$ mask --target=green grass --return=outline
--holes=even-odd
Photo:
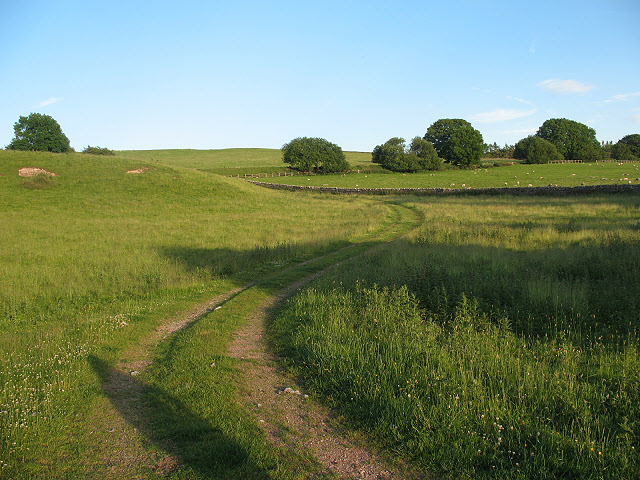
[[[287,170],[288,165],[283,163],[280,149],[246,148],[232,148],[230,149],[208,150],[153,150],[121,151],[115,152],[119,156],[134,159],[145,163],[166,165],[176,167],[192,168],[222,175],[238,175],[279,172],[283,172]],[[347,159],[354,169],[372,166],[370,153],[354,152],[345,152]]]
[[[122,157],[0,151],[0,348],[7,353],[0,357],[0,470],[11,478],[56,478],[94,476],[80,460],[92,450],[84,430],[104,392],[86,357],[93,355],[109,365],[119,358],[120,353],[153,330],[160,321],[216,294],[292,264],[351,243],[379,229],[389,211],[384,205],[363,199],[341,199],[319,196],[292,196],[191,169],[145,163]],[[56,173],[55,182],[42,188],[26,188],[17,170],[22,167],[39,167]],[[146,173],[125,173],[146,165]]]
[[[335,175],[320,175],[298,176],[265,180],[270,182],[293,185],[338,187],[345,188],[442,188],[461,189],[468,188],[542,186],[554,185],[565,186],[612,184],[640,184],[640,164],[626,163],[622,164],[612,163],[577,164],[556,164],[534,165],[516,164],[508,166],[463,170],[451,169],[443,171],[407,174],[395,173],[355,173]]]
[[[184,461],[172,478],[305,478],[316,471],[306,454],[282,452],[270,446],[236,401],[237,365],[226,354],[228,340],[252,309],[281,286],[378,243],[376,251],[349,262],[296,298],[273,325],[281,352],[289,355],[296,371],[354,424],[375,436],[391,451],[444,476],[476,478],[633,478],[638,476],[640,381],[637,339],[640,305],[636,296],[640,285],[640,200],[633,194],[576,198],[393,198],[375,199],[273,191],[215,174],[235,169],[248,174],[281,168],[278,150],[236,149],[231,150],[119,152],[116,157],[0,151],[0,348],[5,354],[0,357],[0,478],[108,478],[100,444],[116,455],[119,447],[111,431],[95,429],[109,400],[101,385],[123,352],[155,329],[163,320],[231,288],[262,278],[262,282],[159,346],[155,366],[138,379],[151,408],[149,424],[137,425],[143,450],[178,456]],[[483,179],[477,186],[497,186],[537,174],[550,184],[615,183],[639,177],[633,164],[570,164],[437,172],[435,176],[351,174],[344,177],[314,176],[309,181],[371,179],[381,183],[361,186],[425,186],[415,179],[458,184]],[[58,175],[20,179],[17,170],[26,167],[42,167]],[[287,266],[364,241],[302,268],[285,271]],[[386,247],[380,243],[413,226],[419,217],[423,227]],[[354,154],[363,167],[370,166],[370,154]],[[139,476],[155,478],[157,474],[141,464]],[[392,221],[401,222],[398,228],[380,233]],[[145,174],[125,173],[144,166]],[[398,201],[413,209],[412,219]]]
[[[271,327],[281,354],[288,357],[295,372],[315,391],[359,428],[376,437],[388,449],[445,478],[636,478],[640,473],[640,352],[638,346],[640,303],[636,297],[640,286],[640,199],[635,195],[570,199],[500,198],[480,197],[415,201],[414,205],[425,213],[424,226],[408,238],[343,266],[296,297]]]

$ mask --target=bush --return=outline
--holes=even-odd
[[[514,151],[514,158],[521,160],[528,164],[541,164],[556,160],[563,160],[563,156],[557,149],[555,145],[548,141],[538,136],[530,136],[519,141],[516,145]]]
[[[299,137],[284,145],[281,149],[284,163],[288,163],[294,169],[307,172],[318,171],[318,172],[327,173],[348,171],[350,167],[342,150],[339,146],[328,141],[322,138]]]
[[[412,141],[410,148],[410,152],[418,157],[418,162],[422,170],[440,170],[443,166],[443,159],[439,157],[435,148],[432,143],[418,136],[416,136]]]
[[[384,168],[388,170],[400,172],[415,172],[427,170],[436,170],[442,167],[442,160],[438,157],[433,144],[419,137],[414,138],[409,148],[405,147],[405,142],[404,138],[394,137],[383,144],[375,147],[372,153],[372,162],[379,164]]]
[[[95,155],[115,155],[114,151],[106,148],[87,146],[82,152],[82,153]]]

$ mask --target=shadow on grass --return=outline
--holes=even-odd
[[[195,413],[174,395],[168,392],[140,381],[133,376],[114,369],[103,360],[91,354],[87,359],[100,380],[102,388],[114,407],[126,422],[142,434],[154,445],[165,452],[173,460],[168,464],[162,465],[163,471],[156,468],[158,474],[169,473],[176,470],[189,471],[208,478],[270,478],[267,472],[252,461],[246,449],[231,438],[219,427]]]
[[[300,244],[284,244],[268,247],[258,247],[250,250],[240,251],[227,248],[200,248],[176,246],[160,248],[160,253],[164,256],[178,262],[193,271],[203,271],[212,277],[225,276],[235,281],[243,283],[254,280],[260,276],[279,270],[283,267],[293,265],[307,259],[346,246],[347,242],[336,243],[322,247],[318,245]]]

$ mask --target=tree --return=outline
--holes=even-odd
[[[71,151],[69,139],[64,134],[59,124],[51,116],[35,113],[31,113],[28,117],[20,116],[18,121],[14,125],[14,129],[15,137],[6,148],[13,150],[23,150],[46,151],[59,153]]]
[[[484,142],[481,133],[470,125],[464,125],[456,129],[451,135],[448,142],[450,151],[450,156],[449,160],[452,164],[460,166],[467,166],[479,164],[484,148]]]
[[[439,157],[432,143],[416,135],[413,139],[408,151],[417,157],[418,163],[422,170],[440,170],[443,165],[443,159]]]
[[[427,130],[424,139],[432,143],[437,151],[438,156],[450,162],[452,162],[453,155],[452,150],[453,147],[450,142],[451,136],[458,128],[471,125],[468,121],[461,119],[439,119],[430,126]]]
[[[372,153],[372,162],[379,164],[384,168],[394,171],[405,171],[404,166],[405,141],[403,138],[393,137],[383,144],[375,147]]]
[[[515,145],[514,154],[514,158],[525,161],[523,163],[536,164],[548,163],[553,160],[563,160],[562,156],[554,144],[540,137],[532,135],[521,140]]]
[[[284,145],[281,149],[284,163],[289,163],[293,169],[310,172],[317,171],[325,173],[346,171],[351,168],[342,150],[339,146],[328,141],[322,138],[299,137]]]
[[[628,146],[634,156],[640,157],[640,134],[630,134],[620,139],[618,143],[624,144]]]
[[[598,160],[601,156],[601,148],[600,143],[596,140],[596,136],[595,130],[581,123],[575,121],[562,118],[556,118],[545,121],[536,134],[539,137],[549,141],[555,145],[557,149],[563,156],[566,160]]]
[[[415,137],[409,147],[405,147],[405,141],[403,138],[395,137],[382,144],[375,147],[372,154],[372,161],[391,171],[406,172],[416,172],[426,170],[436,170],[442,167],[442,160],[438,157],[434,147],[431,143],[419,137]]]
[[[611,151],[611,158],[618,160],[634,160],[634,156],[631,150],[628,145],[619,141],[619,142],[612,146]]]

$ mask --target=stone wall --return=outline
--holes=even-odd
[[[293,191],[307,191],[346,195],[353,194],[376,195],[416,195],[420,196],[439,195],[527,195],[531,196],[538,195],[564,195],[610,193],[640,192],[640,184],[619,184],[565,187],[559,186],[531,187],[470,188],[462,189],[440,188],[347,188],[289,185],[252,181],[248,182],[268,188]]]

